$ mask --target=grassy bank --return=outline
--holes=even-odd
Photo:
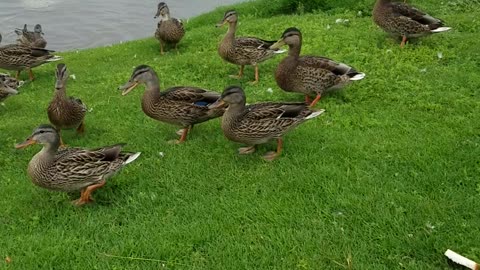
[[[479,5],[474,3],[466,10],[460,1],[439,4],[431,0],[420,3],[455,29],[450,32],[422,39],[402,49],[373,24],[371,18],[355,9],[341,8],[311,14],[267,16],[257,14],[264,1],[239,5],[239,35],[253,35],[266,39],[278,39],[285,28],[295,26],[302,30],[304,38],[303,53],[327,56],[348,63],[367,74],[366,79],[355,83],[340,93],[324,97],[316,107],[327,109],[324,115],[301,126],[286,136],[284,155],[272,163],[261,161],[261,154],[275,146],[267,145],[251,156],[237,156],[236,149],[240,146],[226,140],[221,133],[218,119],[195,127],[185,145],[171,145],[166,142],[175,138],[176,127],[154,121],[143,114],[140,107],[141,87],[123,98],[116,88],[128,80],[133,67],[142,64],[152,65],[160,76],[162,88],[178,85],[195,85],[219,91],[229,84],[243,84],[249,102],[268,100],[303,100],[302,96],[283,92],[275,84],[273,73],[282,55],[260,65],[260,83],[254,87],[245,83],[253,78],[253,68],[247,68],[245,78],[239,82],[227,76],[238,71],[237,67],[223,62],[215,50],[226,30],[213,27],[222,16],[223,9],[192,19],[186,25],[188,32],[180,46],[180,54],[170,53],[160,57],[158,42],[153,38],[85,51],[61,53],[74,79],[69,79],[67,93],[81,98],[90,109],[86,119],[86,134],[82,137],[69,130],[62,134],[69,146],[94,147],[120,142],[128,142],[127,150],[142,151],[142,156],[95,193],[96,203],[82,208],[73,207],[69,201],[77,198],[78,194],[53,193],[33,186],[24,169],[39,147],[18,151],[12,146],[27,137],[37,124],[49,122],[45,111],[54,90],[54,63],[35,69],[37,80],[24,86],[20,95],[9,98],[0,109],[0,191],[0,268],[17,269],[450,269],[442,254],[448,247],[479,261],[480,207],[479,157],[480,149],[480,114],[478,33],[480,29]],[[112,257],[107,255],[155,259],[151,261]],[[335,23],[337,18],[349,19],[349,25]]]

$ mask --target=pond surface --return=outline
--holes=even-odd
[[[157,6],[160,0],[149,0],[145,1],[137,0],[0,0],[0,32],[3,37],[2,44],[14,43],[17,35],[12,31],[16,28],[22,28],[25,23],[33,31],[34,24],[41,24],[47,43],[47,48],[59,51],[88,48],[102,46],[120,42],[153,36],[158,20],[153,18],[157,10]],[[219,6],[240,2],[242,0],[177,0],[175,1],[165,1],[169,7],[172,17],[184,19],[209,11]]]

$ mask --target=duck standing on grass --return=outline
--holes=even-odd
[[[393,35],[402,37],[401,47],[404,47],[408,39],[414,37],[419,37],[447,31],[451,29],[450,27],[444,27],[443,21],[433,17],[420,10],[405,3],[398,2],[394,2],[391,0],[377,0],[373,10],[373,18],[374,22],[387,32]]]
[[[268,161],[272,161],[281,154],[283,147],[283,143],[282,136],[289,131],[307,120],[317,117],[325,111],[323,110],[315,111],[310,109],[305,103],[279,102],[269,102],[246,105],[246,97],[243,89],[237,86],[230,86],[225,89],[218,101],[210,106],[212,108],[223,106],[224,102],[229,105],[223,117],[221,126],[225,136],[232,141],[246,144],[247,147],[238,148],[239,154],[249,154],[255,152],[255,145],[266,143],[273,139],[277,139],[277,150],[265,154],[263,158]]]
[[[42,28],[40,24],[35,25],[34,30],[35,31],[28,31],[26,23],[23,29],[15,29],[15,33],[18,35],[17,44],[38,48],[45,48],[47,44],[47,43],[43,36],[44,34],[42,30]]]
[[[366,74],[356,71],[353,67],[335,61],[325,57],[313,56],[300,56],[302,41],[302,33],[296,28],[288,28],[283,33],[281,39],[271,46],[274,48],[279,48],[285,45],[289,46],[288,56],[281,61],[277,68],[275,75],[276,82],[280,88],[286,91],[303,93],[305,96],[305,101],[312,107],[317,103],[325,92],[341,88],[351,81],[360,80],[364,78]],[[313,101],[309,100],[312,95],[316,96]]]
[[[164,91],[160,91],[159,77],[152,68],[146,65],[141,65],[135,68],[128,82],[118,89],[122,91],[122,95],[126,95],[136,87],[141,84],[145,84],[146,89],[142,99],[142,110],[148,116],[156,120],[172,124],[181,126],[182,130],[176,132],[181,136],[179,140],[171,141],[178,144],[182,143],[186,140],[188,132],[193,128],[193,125],[200,123],[222,116],[225,110],[224,108],[219,108],[211,109],[207,107],[221,97],[219,93],[196,87],[186,86],[180,86],[172,87]]]
[[[154,18],[156,18],[160,16],[160,20],[157,25],[157,28],[155,33],[155,37],[159,40],[161,53],[163,56],[164,52],[164,47],[169,43],[174,45],[177,52],[178,53],[177,45],[183,37],[185,33],[185,29],[181,20],[175,18],[171,18],[168,6],[163,2],[159,2],[157,12]]]
[[[226,12],[221,22],[215,26],[220,27],[228,23],[229,25],[227,33],[221,42],[218,49],[219,55],[226,61],[240,66],[240,70],[238,75],[230,75],[230,77],[239,79],[243,76],[244,66],[247,65],[253,65],[255,68],[255,81],[250,83],[255,84],[259,82],[259,71],[258,64],[272,57],[276,54],[286,52],[279,50],[269,48],[276,41],[268,41],[253,37],[235,37],[236,28],[238,19],[236,11],[232,10]]]
[[[112,176],[126,165],[138,158],[140,152],[135,153],[121,152],[124,143],[91,150],[76,148],[65,148],[59,151],[60,142],[60,138],[55,128],[49,125],[41,125],[33,131],[32,135],[23,142],[14,146],[18,149],[24,148],[34,144],[43,144],[43,149],[33,157],[29,163],[27,171],[32,180],[35,185],[51,190],[69,192],[81,190],[81,197],[73,203],[79,206],[93,201],[91,197],[92,192],[106,184],[106,180]]]
[[[23,45],[13,44],[9,44],[11,45],[0,46],[0,68],[8,70],[13,70],[17,71],[16,78],[18,81],[20,74],[20,72],[26,68],[29,72],[30,80],[35,80],[33,73],[31,69],[46,63],[61,60],[62,57],[51,54],[53,51],[40,48],[34,48]],[[0,43],[3,37],[0,34]]]
[[[69,78],[67,69],[65,64],[58,64],[56,70],[55,76],[56,74],[55,92],[53,98],[48,107],[47,112],[50,122],[54,125],[58,132],[60,138],[60,142],[62,146],[64,145],[60,135],[62,129],[76,129],[77,133],[84,133],[85,129],[84,119],[87,109],[86,105],[79,99],[74,97],[67,97],[66,92],[66,84]]]

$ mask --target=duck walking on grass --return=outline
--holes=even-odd
[[[240,70],[238,75],[229,75],[233,78],[239,78],[243,77],[244,65],[253,65],[255,68],[255,81],[250,83],[255,84],[259,82],[259,71],[258,64],[272,57],[276,54],[286,52],[279,50],[269,48],[276,41],[268,41],[253,37],[235,37],[236,28],[238,19],[236,11],[232,10],[226,12],[221,22],[216,25],[220,27],[228,23],[229,25],[227,33],[221,42],[218,49],[219,55],[226,61],[240,66]]]
[[[181,20],[175,18],[171,18],[168,6],[164,2],[158,3],[158,9],[156,15],[153,17],[156,18],[160,16],[160,20],[157,25],[157,28],[155,33],[155,37],[159,40],[161,53],[163,56],[164,52],[164,47],[169,43],[174,45],[177,52],[178,53],[177,45],[183,37],[185,33],[185,29]]]
[[[283,146],[282,136],[289,131],[307,120],[317,117],[325,111],[323,110],[315,111],[310,109],[305,103],[279,102],[269,102],[246,105],[246,97],[243,89],[237,86],[230,86],[225,89],[218,101],[210,106],[212,108],[223,106],[224,102],[229,105],[222,119],[222,129],[225,135],[229,140],[245,144],[247,147],[238,148],[239,154],[249,154],[254,152],[256,145],[266,143],[273,139],[277,139],[277,148],[276,152],[269,152],[264,155],[264,159],[268,161],[272,161],[281,154]]]
[[[85,104],[80,99],[73,97],[67,97],[66,92],[66,84],[69,78],[67,69],[65,64],[58,64],[56,70],[55,76],[56,74],[55,92],[53,98],[48,107],[47,112],[49,120],[55,127],[59,133],[61,145],[64,145],[60,135],[62,129],[71,129],[75,128],[78,133],[82,134],[85,130],[84,118],[86,114],[87,108]]]
[[[393,35],[402,37],[401,47],[404,47],[408,38],[425,36],[430,34],[444,32],[450,30],[450,27],[444,27],[443,21],[433,17],[420,10],[405,3],[398,2],[394,2],[391,0],[377,0],[373,10],[373,18],[374,22],[387,32]]]
[[[31,69],[46,63],[61,60],[62,58],[58,56],[51,54],[53,51],[40,48],[34,48],[23,45],[13,44],[9,44],[11,45],[0,46],[0,68],[8,70],[13,70],[17,71],[16,78],[18,80],[21,71],[25,69],[29,71],[30,80],[35,80],[33,73]],[[0,34],[0,43],[2,38]]]
[[[43,148],[30,161],[27,171],[32,180],[35,185],[51,190],[69,192],[81,190],[81,194],[80,198],[73,202],[77,205],[82,205],[92,201],[91,194],[93,191],[105,185],[107,179],[113,175],[126,165],[134,161],[140,154],[140,152],[135,153],[121,152],[123,144],[113,145],[91,150],[78,148],[66,148],[59,150],[60,142],[60,138],[55,128],[49,125],[40,125],[33,132],[24,142],[16,145],[17,150],[35,144],[42,144]]]
[[[283,33],[281,39],[272,46],[272,48],[279,48],[285,45],[289,46],[288,56],[281,61],[277,68],[275,75],[276,82],[282,90],[303,93],[306,101],[312,107],[317,103],[325,92],[341,88],[351,81],[360,80],[364,78],[366,74],[356,71],[353,67],[335,61],[325,57],[313,56],[300,56],[302,41],[302,33],[296,28],[288,28]],[[312,95],[316,96],[313,101],[309,100]]]
[[[35,31],[28,31],[26,23],[23,29],[15,29],[15,32],[18,36],[17,43],[21,45],[38,48],[45,48],[47,44],[47,43],[43,36],[44,34],[42,30],[42,28],[40,24],[35,25],[34,30]]]
[[[170,88],[164,91],[160,91],[159,79],[155,71],[150,67],[146,65],[141,65],[135,68],[128,82],[118,89],[122,91],[122,95],[126,95],[136,87],[141,84],[145,84],[146,90],[142,99],[142,108],[145,114],[150,117],[159,121],[181,126],[183,130],[179,131],[181,135],[180,139],[172,142],[177,143],[182,143],[186,140],[189,130],[196,124],[204,122],[214,118],[222,116],[224,112],[224,108],[220,108],[210,109],[208,106],[213,103],[220,97],[219,93],[195,87],[187,86],[178,86]]]

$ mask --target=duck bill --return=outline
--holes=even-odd
[[[216,102],[208,106],[208,109],[214,109],[222,107],[224,107],[226,103],[221,99],[218,99]]]
[[[160,8],[155,15],[154,18],[154,19],[158,18],[160,15]]]
[[[270,49],[275,50],[279,49],[284,46],[286,45],[285,41],[282,39],[278,40],[277,42],[270,46]]]
[[[130,82],[130,81],[128,82],[124,85],[118,88],[120,90],[122,90],[122,96],[124,96],[126,95],[136,87],[138,86],[138,83],[134,82]]]
[[[215,25],[217,28],[222,27],[228,22],[224,19],[223,18],[220,22]]]
[[[36,140],[35,140],[31,137],[28,138],[23,142],[19,144],[16,144],[15,147],[17,149],[22,149],[27,147],[31,145],[33,145],[37,143]]]

